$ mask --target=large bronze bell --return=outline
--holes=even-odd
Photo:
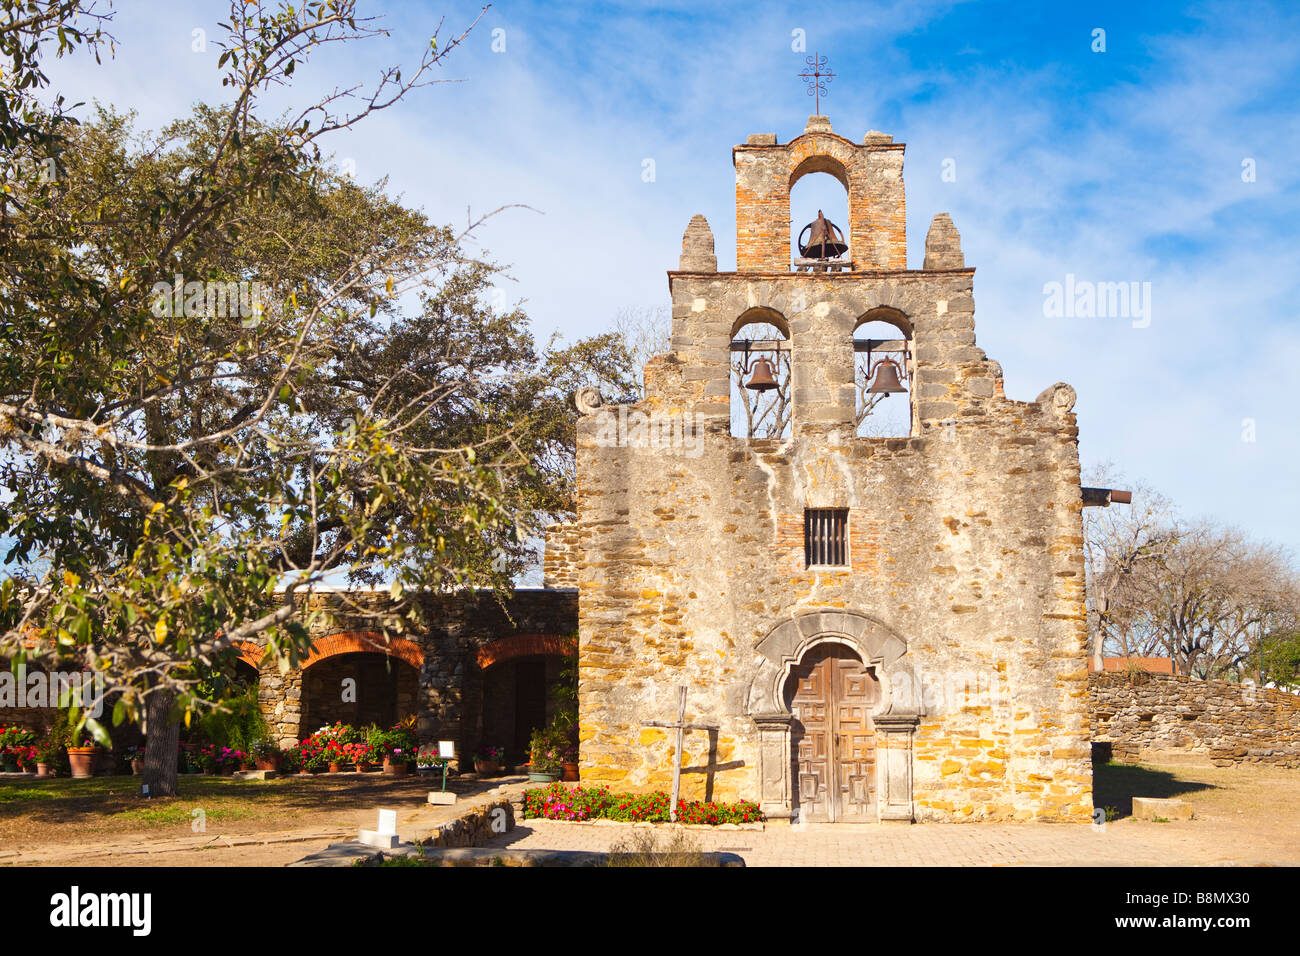
[[[774,377],[773,370],[771,363],[766,357],[759,357],[753,364],[753,373],[750,380],[745,387],[750,390],[761,392],[778,388],[778,384]]]
[[[799,245],[800,255],[805,258],[822,259],[833,259],[842,255],[849,249],[842,232],[835,224],[825,219],[821,210],[819,210],[817,219],[803,228],[799,236]],[[804,240],[804,233],[810,233],[806,244]]]
[[[890,394],[901,393],[906,391],[899,378],[897,363],[890,359],[882,359],[877,365],[874,380],[868,389],[868,394]]]

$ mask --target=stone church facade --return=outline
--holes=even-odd
[[[769,817],[861,821],[1089,821],[1092,814],[1080,477],[1073,389],[1057,383],[1029,402],[1004,396],[1000,367],[976,346],[972,276],[950,217],[934,216],[920,269],[907,268],[902,144],[874,131],[857,143],[834,132],[825,117],[811,117],[805,132],[785,144],[766,133],[734,148],[738,271],[718,272],[708,224],[698,215],[687,228],[679,268],[667,274],[672,305],[671,351],[646,365],[646,398],[632,408],[603,406],[597,394],[579,394],[577,522],[563,532],[578,543],[581,770],[584,782],[635,791],[669,787],[675,734],[645,722],[676,720],[678,687],[687,687],[686,722],[715,728],[684,733],[682,785],[684,796],[758,800]],[[736,331],[751,321],[777,328],[788,351],[791,422],[787,437],[732,437],[732,359]],[[912,423],[907,437],[857,437],[854,332],[865,322],[888,322],[899,336]],[[847,258],[839,271],[791,268],[790,189],[811,171],[831,173],[848,193]],[[825,515],[834,515],[838,553],[809,552]]]

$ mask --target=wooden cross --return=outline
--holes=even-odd
[[[717,726],[710,724],[689,724],[685,722],[685,715],[687,690],[686,686],[678,686],[678,719],[674,722],[652,721],[643,721],[642,726],[677,729],[676,746],[674,754],[672,788],[670,806],[670,822],[676,822],[680,785],[684,736],[685,730],[718,730]]]

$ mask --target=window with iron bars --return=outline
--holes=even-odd
[[[848,566],[849,559],[847,531],[848,509],[835,508],[831,509],[806,509],[804,534],[806,567],[823,566]]]

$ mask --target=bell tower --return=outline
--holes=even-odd
[[[908,268],[902,144],[874,130],[855,143],[816,114],[793,140],[758,133],[734,148],[737,270],[720,273],[708,221],[698,214],[686,225],[678,268],[667,274],[672,307],[671,350],[647,362],[645,399],[612,409],[591,393],[580,395],[577,431],[581,768],[583,780],[624,790],[669,789],[678,762],[684,796],[757,800],[768,817],[843,820],[1091,820],[1081,499],[1073,389],[1057,382],[1029,403],[1004,396],[1001,367],[976,346],[973,276],[951,217],[940,212],[929,225],[921,268]],[[791,230],[790,189],[810,172],[831,174],[847,192],[846,222],[823,217]],[[676,715],[683,725],[712,728],[685,734],[680,755],[647,723]],[[898,433],[872,433],[873,412],[900,411]]]
[[[857,144],[834,132],[827,116],[811,116],[803,133],[786,144],[778,144],[776,134],[750,134],[746,143],[733,148],[736,188],[737,269],[741,272],[788,272],[790,259],[790,191],[805,174],[826,172],[838,180],[848,193],[848,255],[853,271],[905,269],[907,256],[903,163],[904,145],[894,143],[888,134],[871,131]]]

